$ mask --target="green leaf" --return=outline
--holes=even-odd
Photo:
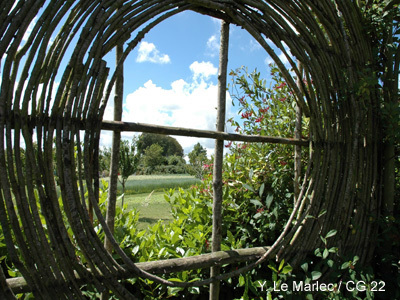
[[[319,218],[326,214],[327,210],[325,209],[323,210],[319,213],[318,218]]]
[[[334,261],[333,260],[329,260],[328,259],[327,264],[331,269],[333,267],[334,263]]]
[[[338,248],[336,247],[331,247],[329,250],[330,253],[337,253],[338,252]]]
[[[171,238],[171,243],[174,244],[179,240],[180,240],[180,234],[177,230],[177,232],[175,232]]]
[[[269,194],[266,199],[266,205],[268,209],[269,209],[272,203],[273,199],[273,195],[271,194]]]
[[[261,213],[257,213],[252,217],[255,219],[257,219],[261,217],[263,215]]]
[[[270,265],[268,265],[269,268],[276,273],[278,273],[278,269],[277,271],[276,268],[274,266]]]
[[[261,203],[262,202],[256,199],[251,199],[250,202],[256,206],[263,206],[263,204]]]
[[[337,234],[337,230],[336,230],[332,229],[334,230],[329,231],[326,236],[325,238],[327,239],[328,238],[333,236]]]
[[[232,245],[235,241],[235,239],[231,231],[228,230],[227,233],[228,240]]]
[[[291,272],[292,272],[293,269],[290,265],[286,265],[281,272],[281,274],[287,274]]]
[[[261,198],[264,191],[265,187],[265,185],[266,184],[262,183],[259,190],[259,195]]]
[[[193,294],[199,295],[200,293],[200,288],[198,287],[191,287],[190,289],[189,287],[189,291],[192,295]]]
[[[341,265],[341,269],[345,269],[349,267],[350,266],[350,262],[346,262]]]
[[[307,294],[306,296],[306,300],[313,300],[314,299],[312,295],[313,294]]]
[[[135,255],[138,253],[139,249],[139,245],[136,245],[132,250],[132,254]]]
[[[223,251],[227,251],[231,250],[231,248],[225,244],[222,244],[221,247],[222,252]]]
[[[272,212],[276,219],[278,219],[278,207],[275,207]]]
[[[245,279],[243,275],[240,275],[239,278],[239,286],[244,286],[245,284]]]
[[[254,187],[252,187],[249,185],[245,183],[243,183],[243,187],[250,191],[255,192],[253,188]]]
[[[182,279],[183,281],[187,281],[188,277],[188,271],[184,271],[183,273],[182,271]]]
[[[322,273],[318,271],[313,271],[311,272],[312,280],[316,280],[320,278],[322,275]]]
[[[278,270],[281,271],[283,267],[285,262],[283,258],[279,266]]]
[[[143,236],[146,232],[146,230],[143,230],[139,232],[138,233],[136,237],[139,238]]]
[[[308,263],[305,263],[301,265],[301,267],[306,274],[308,270]]]
[[[326,247],[323,252],[323,256],[322,254],[323,259],[326,259],[329,255],[329,251]]]

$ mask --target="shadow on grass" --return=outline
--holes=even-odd
[[[153,218],[143,217],[139,217],[139,222],[148,223],[152,224],[156,223],[160,220],[165,221],[171,221],[171,219],[165,218]]]
[[[164,222],[165,223],[167,223],[171,221],[171,219],[165,218],[155,218],[143,217],[139,217],[138,228],[139,230],[148,229],[148,228],[153,226],[154,225],[160,220]]]

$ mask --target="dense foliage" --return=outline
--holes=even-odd
[[[119,162],[120,176],[119,180],[121,184],[122,188],[122,207],[124,202],[125,188],[126,183],[129,177],[137,171],[138,167],[139,159],[139,155],[136,150],[136,141],[134,138],[131,143],[127,141],[120,141],[120,151]]]
[[[132,139],[131,145],[125,145],[130,143],[125,140],[121,142],[120,161],[120,173],[121,175],[129,173],[129,175],[135,174],[184,174],[188,173],[188,167],[183,157],[183,149],[177,140],[169,136],[160,135],[154,134],[144,133],[138,136],[140,137]],[[111,152],[110,148],[105,147],[105,148],[100,149],[99,158],[99,165],[100,173],[103,177],[109,175]],[[125,172],[124,170],[129,170],[133,172]]]
[[[154,144],[158,144],[162,148],[161,155],[165,157],[172,156],[176,155],[177,156],[183,157],[183,148],[176,139],[169,136],[157,134],[147,133],[142,133],[139,137],[137,144],[138,151],[141,155],[144,154],[147,148]]]
[[[293,149],[289,147],[261,144],[228,143],[223,172],[224,189],[223,198],[223,233],[222,250],[270,245],[280,232],[291,210],[293,199]],[[120,236],[123,246],[127,253],[136,253],[136,257],[141,261],[201,254],[210,251],[212,203],[212,163],[207,163],[202,166],[202,183],[187,190],[169,191],[165,197],[170,204],[174,220],[168,224],[159,223],[148,230],[138,233],[122,232]],[[279,135],[293,137],[294,123],[294,100],[276,68],[272,68],[273,84],[269,89],[256,71],[249,74],[244,68],[231,73],[236,94],[232,93],[235,97],[240,112],[238,121],[230,120],[239,132],[249,134]],[[268,268],[259,268],[249,274],[228,280],[222,283],[222,290],[227,298],[232,299],[241,293],[245,296],[262,296],[261,285],[266,279],[276,276],[273,265]],[[139,279],[143,292],[148,299],[161,299],[167,295],[182,298],[196,299],[194,294],[205,295],[206,288],[194,288],[185,290],[178,288],[171,289]],[[208,276],[208,270],[177,273],[175,280],[191,280]],[[288,276],[291,267],[282,265],[277,273],[281,276]],[[192,153],[193,158],[204,154],[200,145],[196,153]],[[227,266],[224,271],[229,271],[231,267]],[[307,134],[305,125],[304,134]]]
[[[188,154],[189,162],[189,174],[196,176],[196,177],[201,179],[202,178],[203,170],[204,166],[211,163],[211,161],[207,156],[207,150],[199,143],[197,143],[194,147],[192,151]]]
[[[366,268],[358,265],[358,256],[339,256],[336,247],[328,247],[328,239],[336,234],[335,229],[320,237],[325,247],[318,248],[301,265],[301,270],[294,270],[283,260],[277,263],[272,262],[247,273],[220,283],[226,299],[298,299],[383,299],[379,289],[391,290],[394,298],[398,297],[400,277],[398,271],[396,252],[399,248],[399,221],[394,217],[381,219],[377,224],[384,229],[377,243],[383,246],[372,265]],[[270,245],[281,231],[291,211],[293,203],[293,146],[262,144],[230,143],[226,145],[226,153],[223,171],[224,190],[223,197],[223,233],[222,250]],[[159,222],[145,230],[137,230],[139,214],[136,210],[128,211],[124,208],[117,208],[115,236],[125,253],[138,262],[191,256],[210,252],[212,203],[212,164],[205,158],[205,149],[198,143],[190,157],[194,164],[202,160],[203,164],[198,166],[202,179],[202,183],[189,189],[168,190],[164,197],[170,205],[173,219],[170,223]],[[239,113],[239,118],[228,120],[238,133],[271,135],[292,137],[294,129],[294,100],[278,69],[271,66],[272,85],[268,87],[257,71],[249,73],[243,68],[231,72],[232,79],[231,94]],[[125,281],[139,299],[206,299],[207,287],[183,289],[166,287],[148,280],[135,278]],[[312,284],[317,281],[332,283],[331,291],[279,291],[286,284],[292,287],[294,283]],[[21,275],[9,259],[3,240],[4,236],[0,232],[0,264],[11,278]],[[187,281],[209,277],[208,270],[194,270],[167,275],[176,281]],[[107,195],[107,183],[103,181],[99,204],[104,214]],[[82,287],[87,298],[94,299],[100,295],[93,286],[87,285]],[[180,156],[169,156],[169,166],[179,165]],[[307,119],[303,119],[302,136],[308,137]],[[96,220],[94,225],[100,238],[104,239],[104,233]],[[365,291],[354,289],[355,284],[365,287]],[[77,252],[77,256],[85,263],[84,254]],[[136,151],[127,144],[127,154]],[[223,272],[231,270],[232,266],[225,266]],[[307,159],[309,153],[303,152],[303,160]],[[309,216],[318,219],[324,212],[317,216]],[[370,291],[375,287],[376,293]]]

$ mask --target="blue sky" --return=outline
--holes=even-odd
[[[138,122],[163,125],[210,130],[215,130],[217,95],[217,80],[219,56],[220,26],[219,20],[190,11],[184,11],[164,21],[151,30],[142,41],[128,56],[124,66],[124,104],[123,121],[130,122]],[[232,24],[230,30],[228,71],[244,66],[248,67],[249,72],[257,68],[261,73],[262,77],[268,79],[269,73],[268,65],[271,61],[267,54],[248,32]],[[195,144],[199,142],[212,154],[215,142],[211,140],[183,137],[176,137],[183,147],[186,155],[190,152]],[[103,131],[101,137],[101,146],[111,147],[111,132]],[[104,119],[113,120],[113,93],[109,100]],[[58,74],[60,78],[73,50],[74,43],[66,53]],[[104,57],[112,71],[115,67],[115,54],[113,50]],[[227,118],[234,116],[236,107],[232,107],[229,92],[227,98]],[[26,33],[23,42],[26,42],[38,18],[35,18]],[[122,138],[131,139],[134,133],[123,133]],[[58,85],[57,81],[53,92],[54,96]],[[53,41],[58,30],[56,30],[51,38]],[[133,39],[137,32],[133,32]],[[286,60],[281,56],[282,62]]]
[[[123,121],[136,122],[211,130],[215,130],[215,108],[217,101],[217,81],[219,54],[220,20],[189,11],[186,11],[170,18],[158,25],[147,34],[144,39],[130,54],[125,62],[124,101]],[[257,68],[266,79],[269,74],[268,65],[271,61],[267,54],[247,31],[231,24],[229,49],[228,72],[241,66],[246,66],[251,71]],[[181,137],[176,137],[183,147],[186,154],[191,151],[195,143],[200,142],[212,153],[214,142],[210,140]],[[229,117],[235,115],[235,111],[231,104],[231,99],[228,92],[227,105]],[[111,140],[110,134],[104,133],[102,141],[103,145],[110,146]],[[112,104],[111,102],[103,119],[112,119]],[[114,53],[110,53],[105,59],[113,65]],[[122,138],[129,138],[133,135],[125,133]]]

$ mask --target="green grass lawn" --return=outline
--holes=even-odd
[[[139,220],[138,229],[144,229],[160,220],[168,222],[168,221],[172,220],[172,217],[169,204],[164,200],[164,190],[175,188],[181,188],[185,189],[201,181],[191,175],[141,175],[137,176],[130,176],[126,184],[126,189],[124,202],[129,210],[135,208],[139,213]],[[122,201],[118,201],[119,206]]]
[[[139,220],[138,229],[144,229],[151,225],[155,224],[158,220],[162,220],[167,222],[173,219],[170,210],[170,205],[165,201],[164,196],[164,192],[154,192],[152,193],[147,193],[130,195],[126,195],[124,200],[126,205],[128,209],[136,209],[139,213]]]
[[[186,175],[169,174],[165,175],[134,175],[129,177],[126,183],[125,188],[125,195],[139,194],[146,193],[151,193],[152,191],[159,192],[172,188],[188,188],[191,186],[200,182],[200,180],[190,175]],[[119,184],[119,192],[122,192],[121,186]]]

